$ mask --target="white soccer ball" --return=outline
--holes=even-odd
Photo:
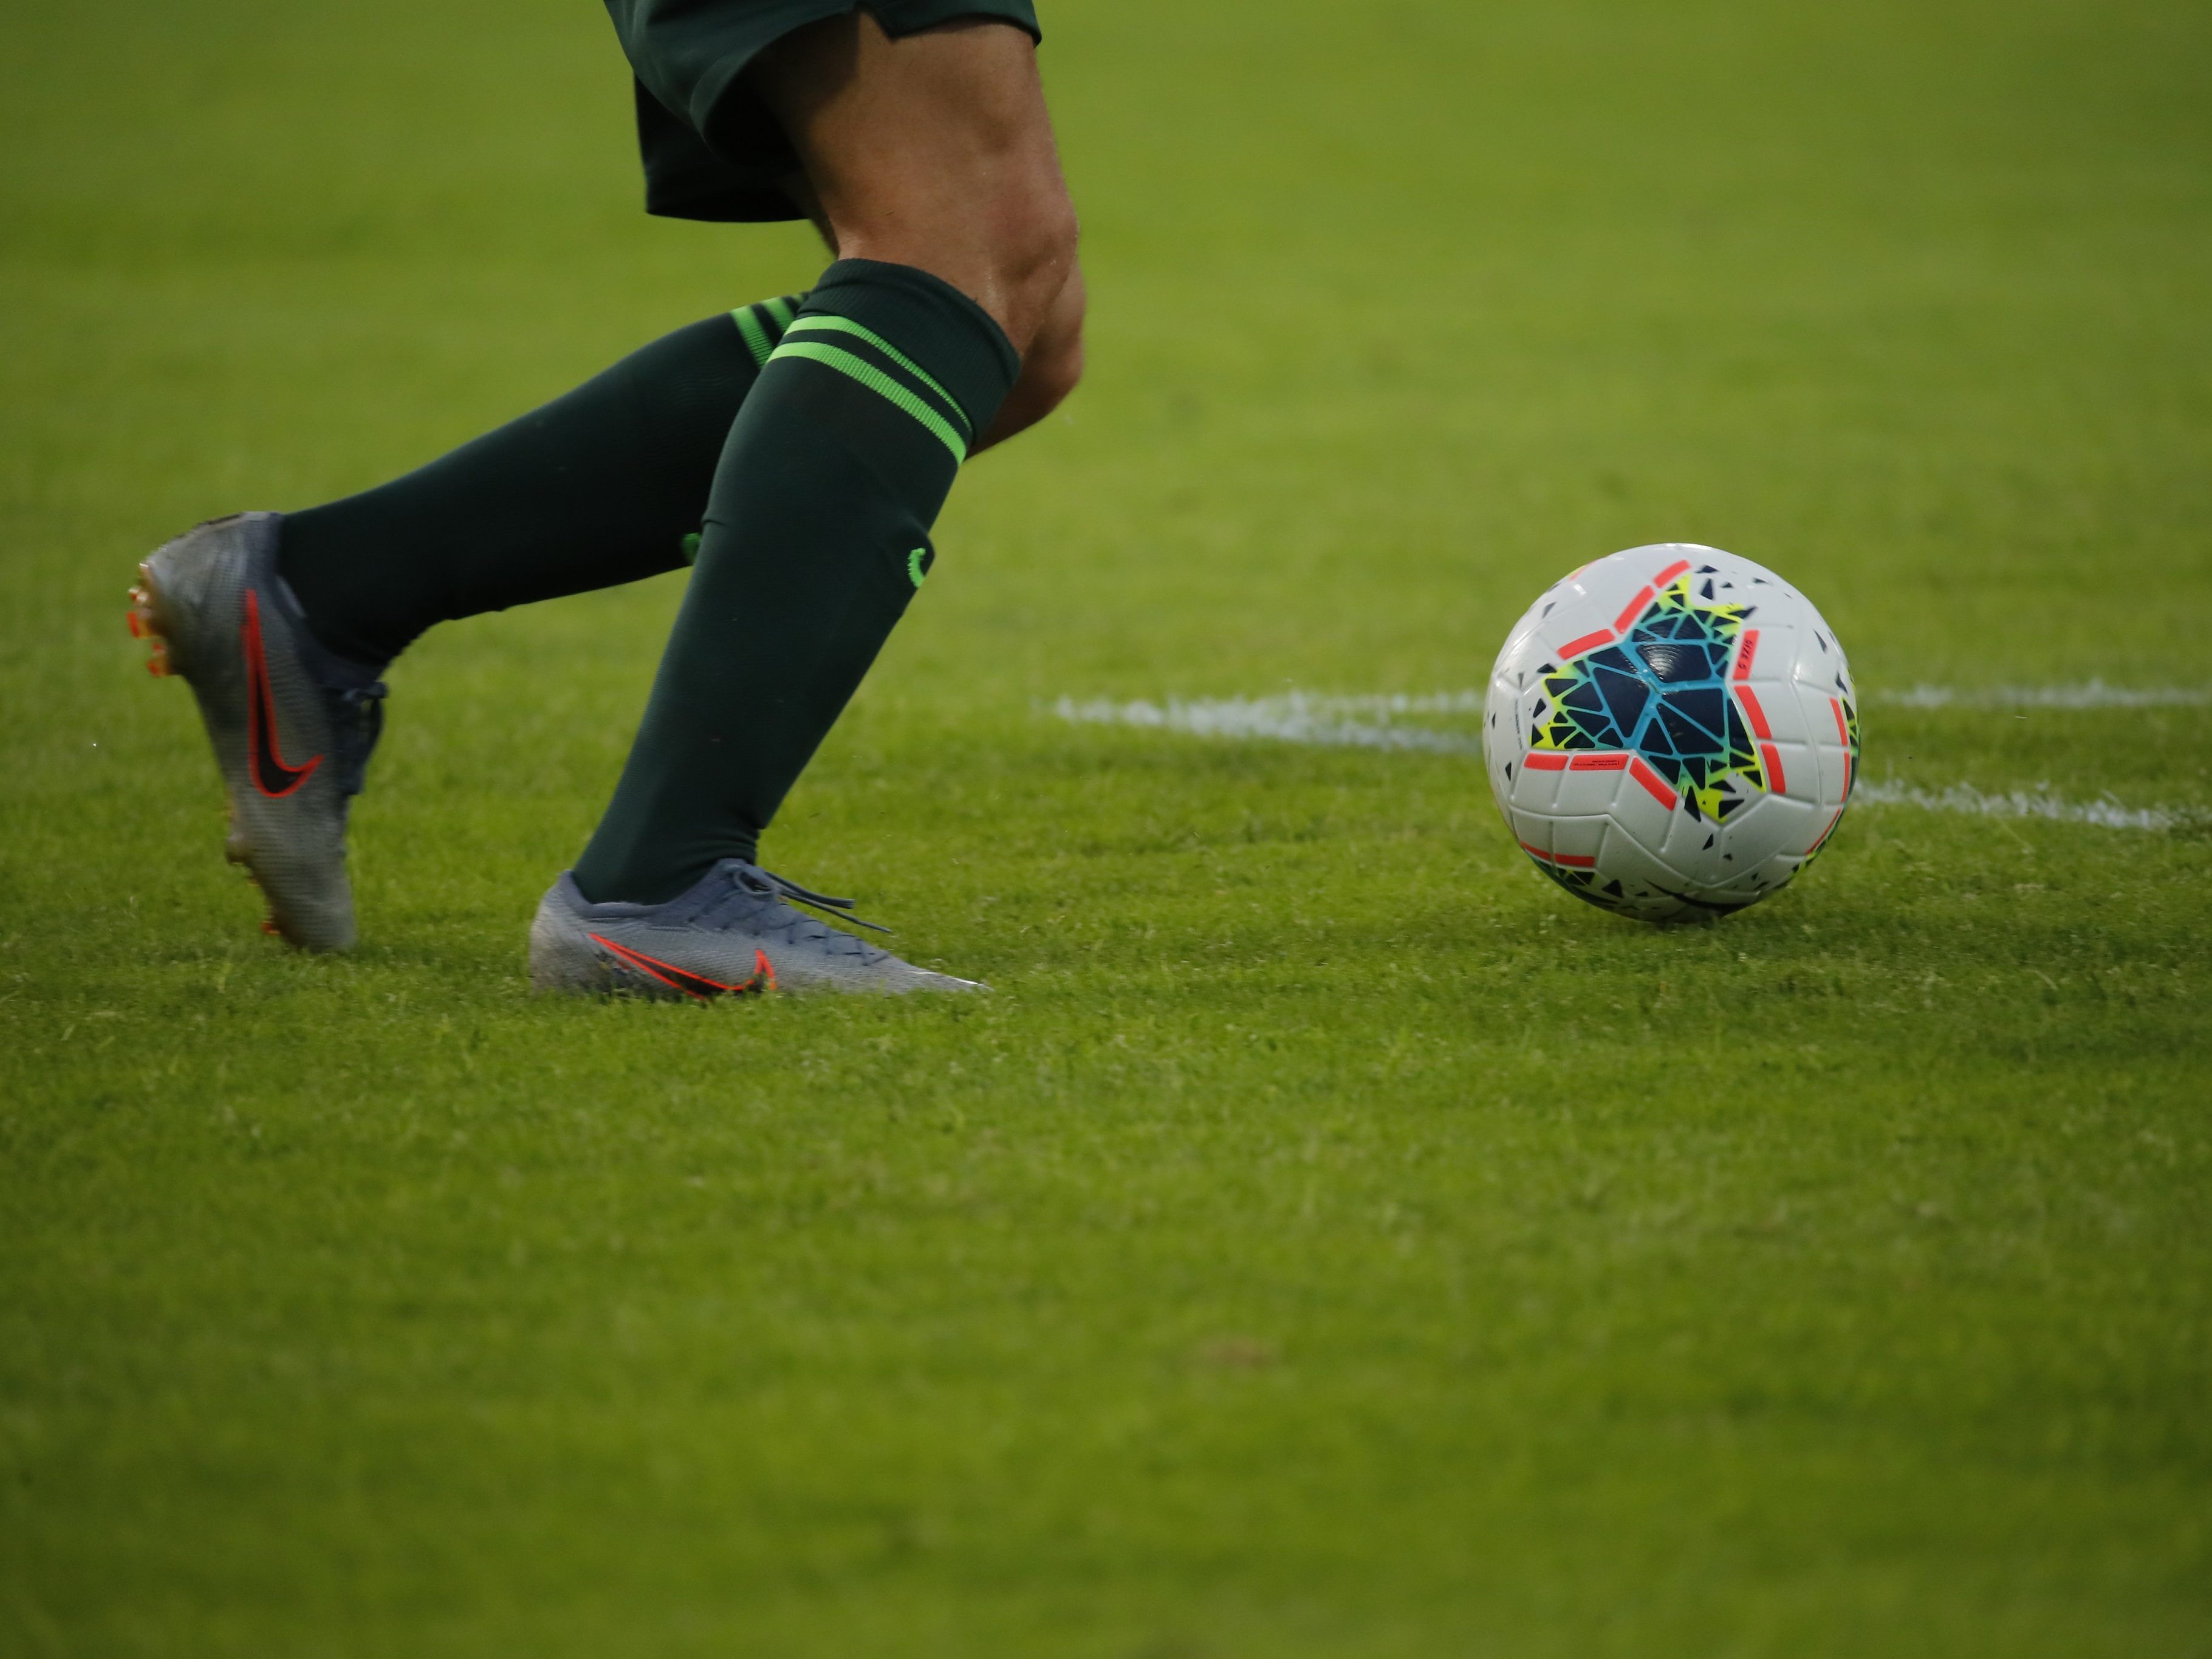
[[[1581,899],[1653,921],[1741,909],[1786,885],[1832,836],[1851,793],[1860,750],[1856,695],[1841,645],[1812,604],[1774,574],[1746,559],[1701,544],[1660,544],[1620,551],[1577,570],[1543,594],[1510,633],[1491,675],[1483,732],[1485,760],[1496,800],[1516,840],[1540,871]]]

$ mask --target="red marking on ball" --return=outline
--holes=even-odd
[[[1580,868],[1595,868],[1595,858],[1552,853],[1524,842],[1520,843],[1525,851],[1540,860],[1553,863],[1565,866]]]
[[[1734,678],[1740,682],[1748,678],[1755,656],[1759,635],[1758,629],[1751,629],[1743,634]]]
[[[1632,776],[1644,788],[1670,811],[1678,804],[1679,798],[1676,792],[1666,783],[1663,778],[1640,757],[1637,756],[1631,758],[1629,769]]]
[[[1761,744],[1760,750],[1770,791],[1775,793],[1785,793],[1787,787],[1778,751],[1773,744]]]

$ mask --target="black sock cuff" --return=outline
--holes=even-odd
[[[802,293],[779,296],[738,307],[728,313],[728,320],[734,324],[744,348],[753,360],[756,368],[763,367],[787,327],[808,297]]]
[[[952,285],[917,267],[864,259],[842,259],[830,265],[807,296],[801,313],[836,315],[870,329],[910,357],[953,398],[970,427],[969,447],[988,428],[1020,373],[1020,356],[1000,325],[979,304]]]
[[[280,572],[273,572],[267,591],[294,635],[295,647],[311,678],[326,690],[339,691],[365,690],[376,686],[391,659],[372,663],[343,655],[329,647],[315,631],[290,583]]]

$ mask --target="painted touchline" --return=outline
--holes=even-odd
[[[1409,705],[1407,712],[1458,712],[1461,705],[1432,699],[1313,697],[1301,692],[1267,697],[1194,700],[1170,699],[1164,702],[1060,700],[1054,710],[1061,719],[1079,723],[1114,724],[1179,731],[1193,735],[1232,738],[1264,738],[1317,745],[1480,755],[1480,738],[1420,726],[1399,726],[1382,723],[1401,701]],[[1410,706],[1418,702],[1431,705],[1417,711]],[[1365,720],[1350,718],[1354,713],[1369,714]]]
[[[2041,686],[1950,687],[1922,684],[1907,690],[1881,690],[1871,694],[1873,700],[1885,704],[1923,708],[2036,708],[2057,710],[2190,706],[2212,704],[2212,691],[2201,688],[2170,687],[2131,688],[2109,685],[2098,678],[2079,684]]]
[[[1992,817],[2031,817],[2089,824],[2109,829],[2154,831],[2169,830],[2192,820],[2192,813],[2164,806],[2130,808],[2111,799],[2075,801],[2056,794],[2040,783],[2034,789],[1987,793],[1965,784],[1955,784],[1938,792],[1889,780],[1862,780],[1853,792],[1852,801],[1876,805],[1907,805],[1932,811],[1961,812]]]
[[[1387,723],[1397,714],[1474,712],[1480,708],[1480,693],[1463,692],[1424,696],[1328,696],[1294,692],[1267,697],[1121,702],[1060,698],[1053,712],[1070,722],[1129,726],[1217,738],[1272,740],[1310,745],[1480,756],[1478,736]],[[1855,801],[1996,817],[2039,818],[2117,830],[2164,830],[2196,819],[2197,813],[2164,806],[2130,807],[2110,799],[2079,802],[2055,793],[2046,786],[1991,793],[1962,783],[1936,790],[1892,781],[1863,779],[1853,793]]]
[[[2094,678],[2085,682],[2036,686],[1958,687],[1922,684],[1906,690],[1876,688],[1861,692],[1864,700],[1880,704],[1920,708],[2033,708],[2071,710],[2212,706],[2212,689],[2185,687],[2123,687]],[[1169,701],[1164,706],[1137,702],[1126,707],[1198,712],[1217,708],[1260,711],[1260,716],[1310,720],[1359,717],[1384,721],[1405,714],[1480,714],[1485,702],[1486,691],[1476,689],[1425,694],[1348,695],[1294,691],[1262,696]],[[1130,721],[1174,725],[1173,720]]]

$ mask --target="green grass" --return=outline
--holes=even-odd
[[[526,994],[523,930],[608,793],[679,588],[670,580],[445,629],[406,659],[355,847],[366,945],[347,962],[286,957],[219,854],[220,796],[183,690],[147,682],[120,621],[132,560],[191,520],[240,506],[299,507],[380,480],[568,386],[647,337],[811,275],[805,234],[657,223],[637,214],[624,74],[594,7],[89,0],[0,20],[0,1650],[27,1655],[1519,1655],[2212,1654],[2209,711],[1913,710],[1879,698],[1916,684],[2202,685],[2212,586],[2212,12],[2144,1],[1350,6],[1051,0],[1047,61],[1097,294],[1091,381],[1062,417],[969,471],[941,526],[938,574],[772,836],[771,863],[898,924],[902,949],[996,985],[980,1005],[546,1006]],[[1054,720],[1055,698],[1429,690],[1477,684],[1509,622],[1561,570],[1620,545],[1708,540],[1779,566],[1826,608],[1867,688],[1868,775],[2174,808],[2163,834],[1862,805],[1796,888],[1717,928],[1644,929],[1571,904],[1514,851],[1467,761],[1200,740]]]

